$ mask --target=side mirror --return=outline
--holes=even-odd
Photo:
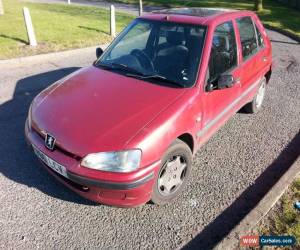
[[[96,54],[97,60],[103,53],[103,52],[102,48],[98,47],[97,49],[96,47]]]
[[[221,75],[218,80],[217,84],[217,88],[219,89],[223,89],[232,87],[234,84],[234,77],[231,75]]]

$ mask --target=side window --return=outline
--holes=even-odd
[[[256,53],[258,49],[257,41],[253,23],[251,17],[245,17],[237,19],[238,28],[239,28],[241,42],[242,48],[242,55],[244,60],[247,60],[248,58]]]
[[[258,41],[258,46],[262,48],[263,46],[264,48],[264,41],[263,37],[256,24],[255,25],[256,30]]]
[[[212,47],[210,56],[209,67],[209,82],[212,83],[218,79],[220,75],[229,70],[237,66],[237,47],[236,43],[235,34],[232,21],[231,21],[218,25],[214,33]]]

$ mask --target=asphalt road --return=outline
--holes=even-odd
[[[42,168],[24,141],[23,128],[29,105],[33,97],[44,88],[58,79],[80,67],[90,64],[94,58],[94,51],[87,51],[34,63],[22,62],[10,67],[9,63],[0,67],[0,249],[30,249],[41,248],[45,249],[84,248],[112,248],[121,249],[142,248],[171,249],[184,246],[188,248],[211,248],[251,209],[285,171],[299,154],[300,144],[300,46],[290,39],[273,32],[269,32],[273,41],[274,57],[276,65],[271,82],[268,87],[263,111],[255,115],[237,114],[200,150],[194,161],[192,176],[184,194],[172,204],[162,207],[149,204],[135,209],[123,209],[94,204],[81,198],[61,185]]]

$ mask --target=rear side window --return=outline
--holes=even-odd
[[[258,46],[260,47],[264,47],[264,42],[263,37],[256,24],[255,25],[256,30],[258,41]]]
[[[257,43],[256,34],[253,23],[251,17],[245,17],[237,19],[238,28],[239,28],[241,42],[242,48],[242,55],[244,60],[246,60],[257,52],[258,47]]]
[[[237,65],[237,48],[234,29],[233,27],[233,23],[230,21],[217,26],[217,27],[214,33],[212,47],[210,56],[209,67],[209,82],[212,83],[218,79],[220,75],[229,70],[233,68]]]

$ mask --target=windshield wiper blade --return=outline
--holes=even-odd
[[[185,85],[181,83],[173,81],[173,80],[168,79],[165,77],[161,75],[156,74],[152,75],[147,75],[137,76],[128,74],[128,76],[139,77],[137,78],[144,79],[153,79],[162,81],[168,83],[181,87],[185,87]]]
[[[157,74],[150,75],[146,75],[140,72],[139,71],[127,66],[128,65],[116,63],[106,64],[99,63],[94,66],[101,67],[108,69],[121,69],[131,73],[126,74],[126,76],[131,77],[142,79],[150,79],[159,80],[166,83],[171,83],[169,84],[175,85],[179,87],[183,88],[187,87],[184,84],[168,79],[165,77],[161,75]]]
[[[113,67],[111,65],[107,64],[99,63],[95,63],[94,66],[99,67],[101,67],[107,69],[112,69]]]
[[[129,72],[136,74],[140,76],[145,76],[142,73],[135,69],[127,66],[127,65],[119,63],[114,63],[110,64],[112,65],[114,69],[121,69],[126,71]]]
[[[100,63],[96,64],[93,64],[97,67],[101,67],[107,69],[112,69],[110,70],[116,69],[123,70],[127,72],[133,73],[139,76],[145,76],[142,73],[135,69],[127,66],[128,65],[117,63],[111,63],[109,64]]]

